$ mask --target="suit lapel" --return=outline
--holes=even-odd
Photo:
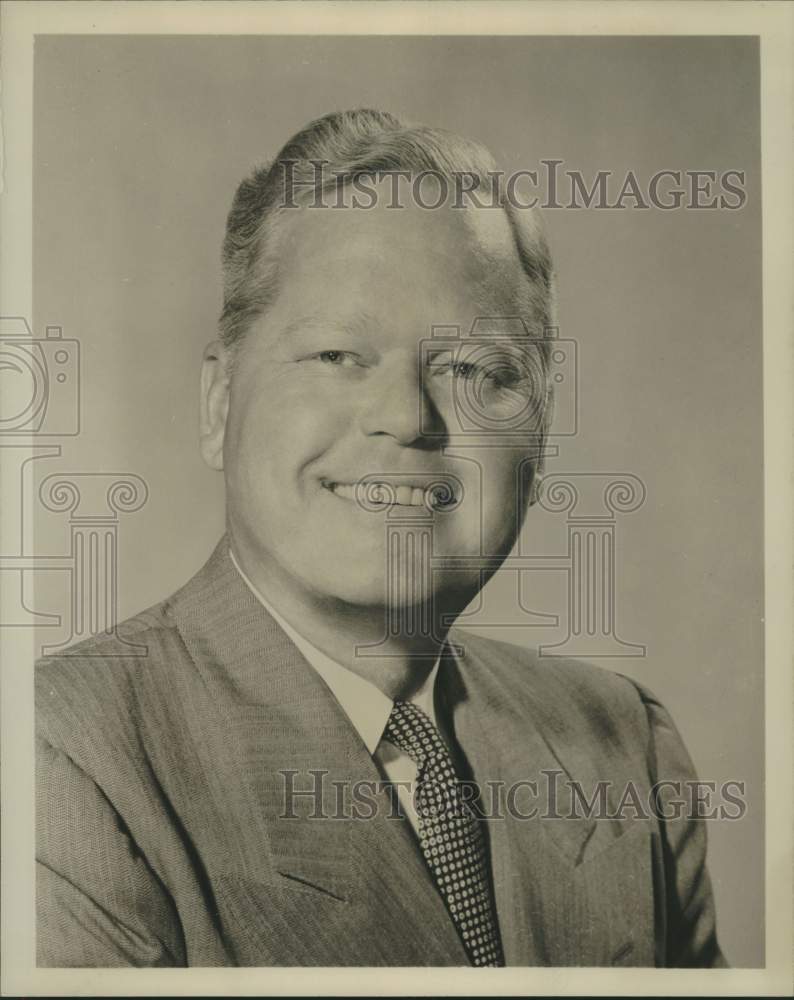
[[[221,720],[218,754],[226,763],[217,769],[231,807],[244,811],[247,836],[229,844],[230,872],[249,885],[274,885],[299,891],[291,898],[303,904],[308,936],[320,897],[347,905],[331,964],[467,964],[465,952],[421,856],[407,819],[389,818],[393,811],[388,792],[376,789],[382,778],[363,742],[329,689],[244,583],[228,555],[228,542],[224,537],[205,568],[172,600],[171,613]],[[366,818],[372,807],[359,808],[360,819],[350,818],[353,788],[362,784],[376,815]],[[261,932],[273,932],[263,907]]]
[[[623,826],[607,821],[571,816],[568,779],[578,779],[587,789],[590,775],[586,762],[575,759],[555,734],[555,727],[544,717],[542,692],[526,685],[523,699],[517,699],[515,689],[500,689],[492,669],[477,652],[482,646],[463,640],[464,656],[451,666],[448,687],[454,732],[465,752],[474,779],[483,790],[496,781],[500,793],[486,795],[483,807],[493,815],[487,824],[497,912],[507,965],[552,965],[653,964],[653,953],[644,946],[652,916],[649,910],[653,896],[649,878],[650,845],[647,824]],[[539,815],[525,819],[535,807]]]
[[[170,609],[214,712],[212,726],[204,719],[195,720],[196,743],[204,757],[204,777],[235,819],[228,827],[225,876],[240,886],[233,897],[250,942],[250,964],[261,964],[263,941],[271,942],[276,965],[284,954],[295,956],[288,964],[391,965],[467,965],[464,949],[423,860],[407,820],[387,818],[392,806],[386,792],[375,793],[376,814],[369,819],[326,818],[349,814],[351,788],[358,781],[376,786],[382,778],[362,741],[328,688],[250,591],[231,563],[225,538],[202,571],[171,600]],[[559,965],[654,964],[646,946],[652,924],[648,830],[625,832],[618,824],[583,819],[522,819],[515,813],[543,807],[548,782],[578,778],[585,788],[592,775],[588,761],[573,753],[547,714],[541,668],[525,671],[517,684],[504,667],[498,647],[464,641],[465,657],[443,671],[451,726],[475,780],[487,792],[490,782],[498,782],[501,817],[487,823],[497,911],[507,965]],[[290,917],[280,926],[274,914],[274,899]],[[517,789],[512,804],[505,800],[510,788]],[[557,810],[565,815],[568,806],[561,798]]]

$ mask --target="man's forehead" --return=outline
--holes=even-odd
[[[288,263],[308,257],[327,259],[330,252],[336,256],[418,254],[449,266],[453,262],[470,272],[473,280],[482,279],[495,265],[520,267],[511,228],[504,209],[469,206],[459,208],[443,205],[435,209],[421,207],[409,199],[392,208],[384,197],[370,207],[350,205],[322,208],[306,205],[283,211],[280,253]]]
[[[511,344],[520,347],[528,345],[533,338],[523,317],[515,315],[476,316],[472,323],[430,323],[425,327],[416,330],[416,343],[431,346],[436,342],[440,348],[448,349],[451,342],[471,342],[486,344]],[[277,333],[277,339],[281,341],[335,331],[342,331],[356,338],[365,339],[383,333],[383,319],[376,314],[351,303],[350,308],[331,308],[300,312],[292,317]]]
[[[478,315],[497,317],[520,314],[528,282],[516,253],[509,224],[502,210],[471,209],[469,216],[449,208],[435,212],[415,207],[390,211],[380,206],[371,210],[352,208],[322,210],[305,207],[287,214],[287,225],[278,246],[278,291],[270,312],[279,327],[287,324],[294,330],[323,326],[359,333],[411,331],[419,338],[428,337],[435,324],[458,324],[465,337]]]
[[[372,313],[351,303],[351,307],[347,309],[328,308],[328,309],[305,310],[292,317],[279,332],[279,339],[296,337],[302,334],[323,333],[331,329],[343,331],[356,336],[365,336],[378,328],[379,318]]]

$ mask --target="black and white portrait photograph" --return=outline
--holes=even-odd
[[[791,77],[792,5],[461,3],[7,3],[3,12],[3,270],[0,345],[2,524],[4,995],[48,995],[607,994],[785,995],[791,987]]]

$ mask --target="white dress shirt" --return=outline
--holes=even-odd
[[[374,684],[333,660],[300,635],[272,606],[257,589],[243,571],[230,549],[230,557],[240,576],[265,609],[278,624],[325,683],[348,717],[385,779],[394,782],[403,812],[417,832],[419,823],[413,800],[414,787],[418,769],[411,757],[383,736],[394,703]],[[409,700],[423,710],[438,728],[434,700],[435,684],[440,662],[440,656],[422,685]]]

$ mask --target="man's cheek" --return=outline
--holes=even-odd
[[[480,509],[482,528],[482,543],[483,551],[497,553],[510,548],[520,528],[518,467],[513,461],[483,469],[483,480],[480,499]]]

